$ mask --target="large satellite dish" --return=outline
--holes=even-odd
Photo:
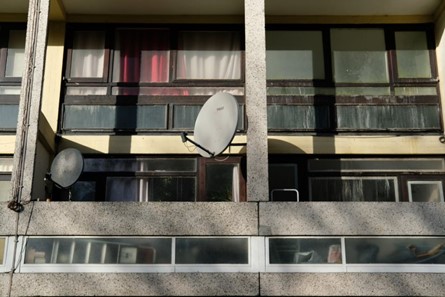
[[[83,170],[84,163],[82,154],[76,149],[72,148],[68,148],[61,151],[57,154],[52,163],[49,174],[48,174],[51,181],[61,188],[66,189],[72,186],[79,178]]]
[[[236,99],[231,94],[219,92],[215,94],[206,101],[199,113],[195,122],[194,131],[194,141],[190,141],[197,146],[197,150],[200,155],[204,157],[213,157],[220,154],[229,146],[235,135],[238,123],[238,104]],[[183,133],[183,142],[190,139],[187,138],[185,133]]]

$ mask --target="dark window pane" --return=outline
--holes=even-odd
[[[248,264],[249,256],[249,246],[247,238],[176,238],[176,264]]]
[[[395,182],[395,178],[358,178],[354,179],[344,177],[346,178],[310,178],[310,196],[312,201],[393,201],[397,201]]]
[[[286,105],[281,105],[276,104],[272,105],[269,105],[267,109],[268,123],[268,129],[324,129],[329,127],[329,108],[326,106],[308,106]]]

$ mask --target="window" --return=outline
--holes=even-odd
[[[3,201],[7,201],[11,200],[10,195],[11,197],[11,176],[13,163],[13,159],[11,156],[10,158],[6,157],[0,157],[0,202]]]
[[[343,157],[297,158],[290,156],[270,156],[269,171],[270,177],[269,186],[272,201],[377,201],[396,202],[400,201],[421,202],[444,202],[444,189],[445,179],[443,175],[445,168],[444,158],[385,158],[381,157],[375,158],[349,158]],[[299,200],[294,196],[298,195]]]
[[[260,254],[260,243],[264,243],[261,239],[250,237],[117,237],[28,237],[26,241],[20,272],[113,272],[117,271],[126,272],[244,272],[258,271],[258,265],[257,260]]]
[[[210,96],[218,92],[226,92],[235,96],[239,102],[240,110],[243,111],[244,98],[244,83],[242,37],[240,28],[233,26],[208,26],[208,30],[203,31],[202,27],[184,26],[180,29],[173,25],[169,26],[153,27],[110,25],[106,26],[94,25],[89,26],[71,25],[68,29],[65,77],[65,91],[61,113],[61,128],[63,133],[132,133],[182,131],[191,131],[200,108]],[[244,115],[241,111],[238,129],[243,130]]]
[[[270,25],[266,30],[266,49],[268,100],[268,128],[270,133],[291,131],[300,132],[333,132],[337,133],[354,131],[391,133],[440,132],[441,128],[438,82],[434,49],[433,27],[426,25],[422,28],[407,26],[325,26],[283,27]]]
[[[12,25],[4,24],[0,29],[0,132],[15,132],[17,125],[18,109],[22,74],[24,67],[24,54],[26,30],[24,25]]]
[[[444,239],[439,237],[271,237],[266,239],[267,252],[266,271],[271,272],[392,272],[443,272],[445,268],[445,248]]]
[[[131,201],[135,202],[154,201],[245,201],[245,181],[241,166],[241,157],[230,157],[223,161],[211,160],[203,158],[154,158],[142,157],[124,158],[120,157],[107,159],[86,157],[84,161],[84,168],[81,177],[68,191],[56,188],[52,199],[59,200],[70,199],[74,201]]]

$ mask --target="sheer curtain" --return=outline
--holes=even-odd
[[[116,39],[113,74],[113,81],[120,82],[169,82],[169,41],[170,39],[168,31],[164,30],[128,29],[126,30],[117,30]]]
[[[180,32],[179,47],[177,58],[177,70],[176,77],[179,79],[241,79],[241,57],[239,33],[235,32],[204,32],[201,31],[197,32]]]
[[[72,56],[70,76],[76,78],[76,77],[89,78],[99,78],[103,77],[105,46],[105,32],[101,31],[74,31]]]

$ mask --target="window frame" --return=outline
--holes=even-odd
[[[442,155],[438,155],[409,157],[400,155],[395,156],[383,155],[376,156],[364,155],[358,155],[354,156],[346,155],[317,155],[309,156],[277,155],[269,155],[269,164],[295,164],[297,169],[299,201],[307,202],[311,202],[311,189],[310,182],[311,178],[333,178],[337,179],[346,178],[360,179],[381,178],[395,178],[395,197],[398,198],[396,202],[409,202],[408,181],[442,181],[442,190],[445,196],[445,160]],[[311,161],[322,160],[334,161],[336,163],[331,165],[327,163],[321,167],[311,167]],[[387,166],[377,167],[378,161],[389,161],[402,162],[401,165],[388,164]],[[349,162],[357,162],[358,166],[342,168],[339,163],[343,160]],[[423,162],[428,161],[432,163],[427,166],[418,167],[414,162]],[[359,164],[360,161],[370,163],[374,166],[367,167]],[[316,200],[318,201],[335,202],[330,200]],[[346,203],[349,201],[337,201]]]
[[[5,23],[0,25],[0,87],[16,87],[21,88],[22,77],[5,77],[6,68],[7,62],[7,57],[9,37],[10,31],[17,30],[22,30],[26,32],[26,24],[16,23]],[[19,94],[15,95],[11,94],[2,94],[0,97],[0,105],[19,105],[20,98]],[[15,134],[16,130],[16,127],[12,128],[0,128],[0,133],[11,134]]]
[[[175,105],[203,105],[209,97],[208,92],[216,92],[220,90],[235,90],[235,96],[240,105],[244,106],[244,81],[245,75],[244,32],[241,26],[232,24],[224,25],[209,24],[204,31],[232,31],[238,33],[240,50],[240,78],[235,80],[219,79],[176,79],[175,76],[178,45],[178,36],[181,31],[203,31],[202,25],[192,24],[183,25],[173,24],[141,24],[137,25],[131,24],[80,24],[74,23],[67,26],[67,33],[64,64],[63,91],[59,121],[59,132],[64,134],[81,133],[96,133],[113,135],[118,134],[144,134],[153,132],[160,133],[168,133],[180,131],[192,132],[193,128],[175,128],[173,120],[173,109]],[[115,33],[122,28],[147,29],[165,29],[170,31],[170,57],[169,61],[170,77],[169,82],[113,82],[114,42]],[[158,129],[154,128],[98,128],[91,129],[79,128],[64,128],[64,106],[68,105],[133,106],[151,105],[152,104],[160,104],[165,105],[167,114],[166,119],[166,127]],[[72,58],[72,50],[74,31],[88,30],[92,31],[103,30],[106,34],[103,78],[71,78],[70,73]],[[189,96],[179,95],[164,95],[156,94],[146,95],[140,94],[120,95],[113,90],[120,87],[128,87],[137,89],[150,88],[203,88],[199,93]],[[106,95],[67,95],[68,88],[83,87],[101,87],[106,88]],[[246,129],[244,124],[241,129]],[[245,117],[243,113],[243,121]]]
[[[247,201],[246,188],[246,180],[245,157],[241,156],[226,156],[222,155],[217,158],[208,158],[192,156],[184,156],[178,155],[174,157],[161,155],[157,156],[116,156],[125,160],[151,159],[156,160],[166,160],[187,159],[195,162],[195,171],[149,171],[145,172],[125,171],[88,171],[84,170],[78,180],[80,182],[90,182],[95,183],[95,202],[112,202],[106,200],[107,186],[107,179],[111,177],[132,178],[140,179],[155,177],[191,177],[195,179],[195,195],[194,200],[188,202],[212,202],[206,199],[206,164],[212,164],[237,165],[239,169],[239,202],[243,202]],[[57,187],[53,187],[53,201],[65,201],[70,199],[69,189],[61,189]],[[112,160],[115,156],[109,156],[105,157],[98,155],[83,156],[89,159],[97,159]],[[142,201],[130,201],[131,202],[164,202],[154,200]],[[180,199],[172,202],[182,202]],[[129,201],[121,200],[125,202]],[[236,202],[232,200],[230,202]]]
[[[336,133],[380,133],[389,134],[393,133],[412,134],[428,133],[433,134],[443,131],[443,124],[440,115],[442,111],[440,100],[437,66],[434,47],[434,29],[432,24],[427,24],[405,25],[379,24],[355,25],[338,24],[326,25],[292,25],[270,24],[266,25],[266,31],[318,31],[322,32],[325,67],[325,78],[309,80],[278,80],[267,79],[267,86],[268,90],[272,88],[320,88],[309,93],[297,94],[279,94],[268,91],[267,102],[268,106],[273,105],[299,105],[326,106],[330,114],[329,128],[318,127],[314,129],[296,128],[268,128],[269,135],[285,133],[308,133],[312,134],[325,133],[329,134]],[[333,74],[330,40],[330,29],[382,29],[385,36],[385,43],[389,83],[339,83],[334,81]],[[412,106],[435,105],[438,110],[438,127],[421,127],[417,128],[391,127],[384,129],[374,129],[354,127],[338,128],[336,106],[384,106],[389,105],[398,106]],[[427,39],[432,77],[425,79],[402,79],[397,77],[397,71],[395,41],[395,32],[400,31],[413,31],[413,30],[425,32]],[[354,95],[336,94],[336,88],[360,87],[365,88],[383,87],[389,90],[389,95]],[[395,90],[399,87],[420,87],[435,88],[436,95],[396,95]]]

